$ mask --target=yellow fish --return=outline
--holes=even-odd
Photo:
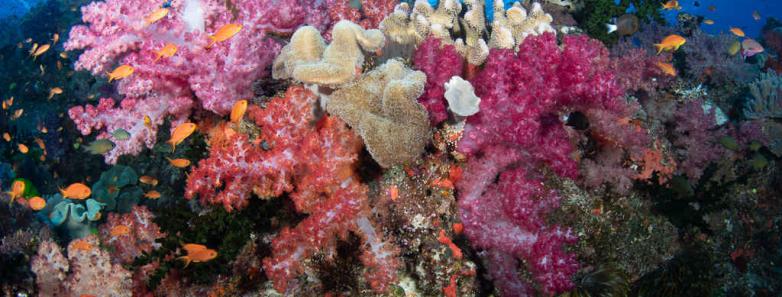
[[[155,186],[158,184],[158,180],[156,178],[149,176],[144,175],[144,176],[139,177],[139,182],[150,185]]]
[[[25,190],[26,186],[24,182],[19,180],[13,182],[11,186],[11,190],[7,193],[10,197],[10,202],[13,203],[13,201],[17,198],[21,197]]]
[[[682,9],[677,0],[672,0],[662,4],[662,8],[665,10],[669,10],[673,9],[680,10]]]
[[[730,30],[733,34],[739,37],[744,37],[745,35],[744,31],[742,29],[735,27],[731,27]]]
[[[190,166],[191,163],[190,160],[182,158],[174,159],[167,158],[170,164],[175,167],[178,168],[185,168],[189,166]]]
[[[58,95],[63,93],[63,91],[62,89],[58,87],[55,87],[51,89],[49,93],[48,100],[52,99],[55,95]]]
[[[46,44],[37,48],[32,54],[32,55],[34,59],[48,51],[50,48],[50,44]]]
[[[89,251],[93,249],[93,245],[83,239],[79,239],[72,241],[69,247],[74,249],[76,250],[85,251]]]
[[[218,254],[216,250],[210,249],[203,245],[197,244],[186,244],[182,246],[188,254],[177,259],[185,261],[185,268],[192,262],[196,262],[196,263],[209,261],[217,257]]]
[[[143,196],[149,199],[157,199],[161,197],[161,195],[158,191],[152,190],[148,192]]]
[[[230,116],[230,121],[234,123],[236,123],[240,121],[246,111],[248,105],[248,101],[246,100],[238,100],[233,106]]]
[[[679,35],[675,34],[671,34],[663,39],[660,43],[654,45],[658,50],[657,54],[659,54],[663,51],[675,51],[679,49],[682,45],[686,43],[686,39]]]
[[[171,138],[166,142],[172,146],[172,152],[175,151],[175,147],[185,139],[191,135],[196,129],[197,125],[193,123],[183,123],[178,125],[171,134]]]
[[[29,152],[29,148],[24,144],[20,144],[22,143],[18,144],[18,150],[23,154],[27,154]]]
[[[46,201],[42,198],[37,196],[31,198],[27,201],[30,208],[34,210],[34,211],[38,211],[46,207]]]
[[[224,41],[229,39],[241,31],[243,25],[239,24],[235,24],[227,24],[222,27],[213,35],[209,36],[211,41],[207,47],[208,49],[216,43]]]
[[[128,226],[124,225],[117,225],[113,227],[112,227],[109,232],[112,237],[115,237],[127,235],[130,233],[130,229]]]
[[[131,66],[126,64],[120,66],[116,68],[111,72],[106,72],[109,77],[109,82],[112,82],[113,80],[117,80],[125,78],[129,76],[134,73],[134,68]]]
[[[164,58],[169,58],[175,55],[177,51],[177,47],[175,44],[171,43],[166,43],[164,47],[156,52],[157,56],[154,61],[157,62],[159,59]]]
[[[67,59],[68,57],[67,53],[65,52],[61,52],[59,55],[59,57],[63,59]]]
[[[60,192],[63,198],[63,199],[70,198],[70,199],[83,200],[87,198],[91,195],[91,191],[89,187],[82,183],[73,183],[64,189],[60,189]]]
[[[729,55],[734,56],[740,51],[741,47],[741,43],[737,40],[736,40],[729,46],[728,51]]]
[[[658,68],[662,70],[663,72],[664,73],[670,76],[677,76],[677,72],[673,64],[669,63],[662,62],[658,62],[657,64]]]
[[[703,21],[704,24],[709,25],[713,25],[715,22],[714,21],[710,19],[707,19]]]
[[[152,124],[151,119],[148,115],[145,115],[143,121],[144,119],[144,126],[148,128],[151,128]]]
[[[29,52],[30,55],[32,56],[34,54],[38,47],[39,46],[38,43],[34,43]]]
[[[150,25],[158,21],[168,15],[169,11],[169,9],[165,8],[161,8],[154,11],[145,17],[145,21],[146,25]]]
[[[19,118],[23,115],[24,109],[19,109],[14,112],[14,113],[11,117],[12,120],[15,120]]]
[[[8,132],[4,132],[3,134],[3,138],[6,142],[10,142],[11,141],[11,137],[9,133]]]

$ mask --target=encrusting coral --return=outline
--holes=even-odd
[[[336,86],[353,81],[360,75],[364,60],[364,52],[375,52],[381,50],[386,41],[382,31],[375,29],[365,30],[360,26],[349,21],[339,21],[331,30],[332,42],[327,46],[319,31],[315,28],[310,26],[301,27],[293,35],[289,44],[285,46],[275,60],[273,67],[273,78],[278,79],[292,78],[307,84],[315,84],[325,86]]]
[[[393,59],[365,74],[359,81],[333,92],[325,109],[330,113],[338,116],[357,131],[363,139],[368,151],[381,166],[386,167],[411,161],[420,155],[431,138],[431,134],[427,112],[416,100],[423,92],[426,77],[422,72],[409,69],[401,61]]]

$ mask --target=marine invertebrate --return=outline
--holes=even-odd
[[[333,92],[325,108],[328,112],[338,116],[359,133],[373,158],[382,166],[386,167],[411,161],[422,153],[431,136],[426,110],[414,100],[423,93],[426,76],[422,72],[410,70],[401,61],[393,59],[365,74],[358,82]]]
[[[584,112],[588,119],[589,111],[600,110],[608,117],[618,121],[632,110],[622,98],[624,91],[615,79],[607,50],[596,41],[584,36],[565,36],[561,50],[553,34],[545,33],[541,36],[527,37],[516,55],[513,50],[493,50],[483,69],[471,82],[481,100],[481,112],[468,119],[458,149],[470,158],[462,179],[457,184],[460,194],[459,206],[465,233],[475,247],[485,250],[493,256],[487,258],[491,263],[508,269],[498,269],[492,276],[505,294],[525,296],[531,288],[515,275],[515,259],[525,259],[533,278],[545,293],[561,292],[572,287],[570,277],[577,269],[575,258],[561,250],[563,245],[574,242],[576,237],[565,228],[545,225],[545,218],[550,211],[558,206],[558,194],[544,186],[538,168],[543,166],[561,177],[574,178],[578,177],[577,162],[572,157],[574,150],[569,137],[576,132],[566,127],[560,120],[562,113]],[[604,139],[613,139],[617,144],[637,142],[632,133],[626,134],[620,129],[605,129]],[[635,130],[633,126],[623,126]]]
[[[131,296],[131,273],[118,264],[111,264],[109,253],[99,248],[99,242],[97,236],[91,235],[82,239],[72,241],[67,248],[67,259],[63,254],[60,247],[54,241],[45,241],[39,246],[37,254],[32,260],[32,270],[37,276],[36,281],[40,294],[47,296],[71,296],[78,295],[113,296]]]
[[[143,194],[141,188],[135,186],[138,180],[138,176],[132,168],[120,165],[116,165],[101,174],[100,179],[91,186],[92,196],[96,201],[104,204],[105,211],[117,211],[123,213],[130,212],[132,207],[138,203]]]
[[[445,97],[449,104],[449,108],[455,115],[464,117],[473,115],[479,111],[480,98],[475,95],[473,86],[467,81],[458,76],[453,76],[445,85],[446,90],[445,93]]]
[[[745,117],[749,119],[778,118],[782,118],[782,77],[771,71],[764,73],[757,79],[748,85],[750,93],[752,97],[747,98],[742,111]]]
[[[377,28],[380,23],[389,13],[393,11],[398,2],[397,0],[360,1],[357,8],[353,8],[349,0],[326,0],[326,5],[328,8],[328,15],[334,24],[342,20],[347,20],[357,24],[366,29],[370,29]]]
[[[685,61],[690,74],[696,77],[707,73],[711,83],[717,86],[729,84],[735,85],[747,82],[759,72],[759,68],[755,65],[747,63],[738,55],[728,55],[731,44],[738,41],[735,37],[727,34],[713,35],[708,34],[697,29],[687,40],[687,46],[682,47],[686,57]]]
[[[727,135],[727,131],[720,129],[716,121],[714,109],[708,110],[704,110],[702,100],[695,100],[684,104],[675,113],[676,124],[675,133],[680,136],[673,140],[674,146],[678,148],[677,153],[677,157],[680,171],[684,174],[692,181],[697,181],[701,176],[705,168],[712,162],[724,157],[728,150],[718,142],[720,138]]]
[[[46,206],[38,212],[38,216],[43,218],[44,221],[56,228],[63,230],[71,238],[80,238],[90,234],[93,225],[92,222],[99,220],[101,216],[100,212],[104,204],[99,202],[92,198],[81,201],[69,199],[63,199],[61,193],[45,196],[46,202]]]
[[[309,26],[300,27],[293,35],[289,44],[285,46],[274,61],[273,76],[276,79],[292,78],[303,83],[330,86],[336,86],[353,81],[361,72],[364,60],[364,52],[374,52],[380,50],[385,43],[385,39],[381,31],[374,29],[366,30],[356,24],[349,21],[339,21],[331,30],[332,42],[327,46],[316,28]]]
[[[437,38],[429,37],[421,44],[417,48],[413,56],[413,68],[422,71],[426,76],[426,82],[424,93],[418,98],[418,102],[422,104],[428,112],[431,123],[435,125],[447,119],[448,115],[444,100],[445,88],[445,84],[451,77],[462,75],[464,64],[464,60],[458,53],[453,45],[449,44],[445,44]]]
[[[144,206],[133,206],[132,210],[128,213],[124,214],[112,213],[108,215],[106,223],[101,225],[98,235],[103,244],[111,247],[112,263],[131,264],[134,259],[144,253],[148,253],[160,246],[160,243],[156,242],[157,239],[165,237],[153,220],[155,216]]]
[[[553,20],[552,16],[544,12],[539,2],[533,2],[528,12],[517,2],[510,8],[506,10],[502,2],[496,1],[494,8],[494,20],[492,24],[492,33],[488,43],[489,48],[508,49],[517,49],[527,36],[534,35],[539,35],[548,32],[556,33],[551,24]]]

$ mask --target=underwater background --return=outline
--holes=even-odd
[[[782,1],[531,0],[6,0],[0,2],[0,246],[0,296],[782,296]]]

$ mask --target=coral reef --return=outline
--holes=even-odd
[[[90,234],[95,222],[101,218],[101,209],[105,205],[91,198],[81,201],[69,199],[63,199],[62,195],[60,193],[44,196],[46,200],[46,206],[38,212],[38,216],[53,227],[66,233],[69,238],[80,238]]]
[[[138,176],[132,168],[120,165],[116,165],[108,170],[103,172],[98,181],[93,184],[91,188],[93,198],[104,205],[103,209],[107,211],[116,211],[122,213],[126,213],[130,212],[132,207],[138,203],[143,195],[143,191],[137,186]]]
[[[431,123],[435,125],[440,123],[447,119],[448,115],[445,103],[445,84],[452,76],[459,76],[463,73],[464,62],[463,58],[459,55],[454,46],[449,44],[444,44],[438,39],[430,37],[421,43],[417,48],[413,56],[413,68],[426,74],[426,85],[423,94],[418,98],[418,102],[422,104],[428,112]]]
[[[424,91],[425,76],[422,72],[409,70],[400,60],[390,60],[369,72],[354,84],[340,89],[331,94],[325,110],[341,118],[361,136],[367,149],[374,159],[383,167],[410,162],[421,155],[431,136],[429,124],[425,108],[415,101]]]
[[[759,78],[749,84],[749,89],[752,96],[745,100],[745,105],[743,109],[743,114],[747,119],[782,118],[782,77],[772,72],[767,72],[762,74]]]
[[[735,85],[746,83],[759,72],[759,68],[755,65],[747,63],[738,55],[728,55],[731,44],[738,41],[735,36],[724,34],[714,36],[707,34],[700,30],[696,30],[687,40],[687,46],[681,47],[686,55],[686,65],[689,74],[696,77],[704,74],[708,75],[709,82],[717,86],[726,84]]]
[[[130,213],[122,214],[113,213],[109,214],[105,223],[101,225],[98,235],[102,244],[111,247],[112,263],[131,264],[135,258],[139,256],[143,253],[148,253],[161,246],[156,240],[165,236],[160,230],[153,220],[155,216],[144,206],[134,206]]]

